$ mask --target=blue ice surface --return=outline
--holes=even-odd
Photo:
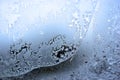
[[[109,0],[103,1],[105,0],[99,0],[99,6],[98,10],[94,16],[95,19],[91,25],[92,25],[89,29],[85,38],[82,42],[79,50],[78,53],[70,63],[69,61],[63,64],[58,65],[57,67],[48,68],[42,69],[44,70],[38,69],[33,71],[21,77],[18,77],[18,79],[32,80],[33,79],[39,80],[40,79],[47,80],[51,79],[60,80],[98,80],[120,80],[120,75],[119,77],[120,71],[120,66],[119,68],[120,62],[120,33],[119,35],[120,27],[120,22],[119,24],[120,16],[120,7],[119,0]],[[10,78],[11,80],[14,78]],[[110,19],[110,23],[109,21]],[[91,28],[92,27],[94,28]]]

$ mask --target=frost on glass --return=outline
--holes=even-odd
[[[98,27],[94,32],[94,34],[93,34],[95,38],[94,39],[94,45],[93,49],[94,57],[92,62],[91,60],[90,72],[91,72],[96,75],[98,75],[100,76],[95,79],[99,79],[102,78],[100,79],[111,80],[119,80],[120,78],[120,5],[117,1],[115,2],[111,1],[108,6],[108,3],[107,2],[109,1],[104,1],[104,4],[102,5],[106,5],[102,8],[103,10],[104,16],[102,15],[102,13],[98,19],[100,19],[102,20],[100,20],[98,21],[98,25],[99,23],[101,24],[96,26]],[[111,3],[114,6],[109,6]],[[103,18],[102,19],[100,17],[101,17],[103,16]],[[90,77],[93,78],[93,76]],[[93,80],[92,78],[91,80]]]
[[[97,2],[96,0],[90,0],[86,1],[82,0],[81,1],[77,0],[70,0],[72,1],[66,0],[51,0],[53,1],[45,0],[30,0],[32,1],[24,0],[17,1],[11,0],[13,1],[0,1],[0,77],[5,77],[16,76],[27,73],[28,72],[36,68],[44,67],[49,66],[53,66],[58,64],[69,59],[70,58],[75,54],[77,50],[89,27],[90,22],[94,12]]]

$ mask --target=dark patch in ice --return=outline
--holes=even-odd
[[[13,48],[15,45],[10,46],[10,54],[12,54],[16,55],[20,53],[24,50],[27,52],[29,49],[30,51],[30,46],[31,44],[26,43],[24,44],[18,49],[15,48],[14,50]]]
[[[88,61],[85,61],[85,63],[88,63]]]
[[[53,55],[51,56],[54,56],[60,59],[61,58],[66,57],[64,56],[68,57],[66,56],[70,55],[70,53],[74,54],[76,50],[76,47],[74,45],[70,46],[69,46],[65,44],[61,45],[61,46],[58,50],[57,48],[53,50]]]

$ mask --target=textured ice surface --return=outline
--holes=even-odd
[[[16,76],[27,73],[28,72],[34,69],[42,67],[53,66],[65,61],[71,58],[77,51],[83,38],[84,38],[87,31],[96,7],[97,1],[93,1],[89,0],[87,2],[83,0],[79,1],[80,0],[51,0],[53,1],[45,0],[30,0],[32,1],[26,0],[12,0],[10,1],[6,0],[4,1],[0,1],[0,77],[5,77]]]
[[[75,1],[80,1],[83,10],[87,8],[87,11],[91,7],[87,5],[89,4],[95,7],[95,11],[93,16],[89,25],[89,28],[85,37],[80,44],[80,46],[81,47],[77,48],[76,54],[75,54],[73,59],[68,60],[55,66],[47,67],[36,69],[22,76],[17,77],[3,78],[1,79],[4,80],[120,80],[120,1],[118,0],[74,0],[70,0],[72,1],[72,5],[71,3],[72,7],[74,3],[78,3]],[[3,42],[0,43],[0,44],[4,44],[6,41],[6,36],[2,37]],[[54,54],[59,52],[62,50],[58,49],[54,49],[53,47],[54,53]],[[66,47],[63,45],[59,47],[61,47],[64,49],[61,51],[64,51]],[[69,48],[66,49],[68,52],[71,47],[71,45],[69,45]],[[1,46],[2,50],[3,50],[5,46]],[[53,35],[49,40],[53,39]],[[1,59],[1,62],[5,60]],[[79,32],[80,29],[76,30]],[[43,34],[42,30],[40,33]],[[68,1],[67,4],[70,4]],[[96,2],[97,2],[97,6],[96,7]],[[27,44],[31,44],[29,43],[27,42]],[[75,14],[74,14],[75,16],[77,15]],[[18,51],[20,49],[19,47]],[[55,55],[58,56],[60,55]]]

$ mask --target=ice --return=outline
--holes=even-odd
[[[50,0],[30,0],[32,1],[24,0],[17,1],[11,0],[13,1],[1,1],[0,4],[0,34],[0,77],[5,77],[18,76],[24,74],[33,70],[37,68],[43,67],[52,66],[59,64],[69,59],[75,55],[79,47],[82,40],[85,36],[90,24],[92,18],[95,11],[95,5],[97,2],[92,5],[92,1],[90,0],[87,2],[83,0],[79,1],[80,0],[71,1],[57,0],[48,1]]]

